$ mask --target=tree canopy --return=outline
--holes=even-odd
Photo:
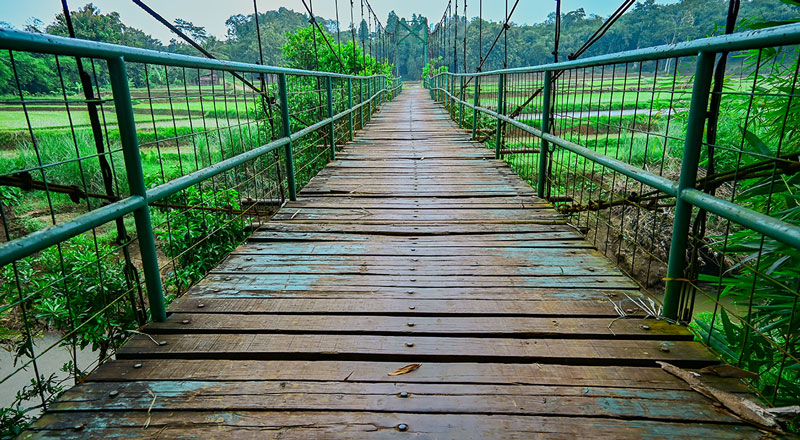
[[[312,31],[308,15],[283,8],[258,13],[264,64],[333,71],[362,72],[384,72],[387,68],[369,56],[369,41],[375,37],[364,20],[357,24],[355,55],[350,31],[344,27],[337,37],[335,21],[316,17],[323,31]],[[639,0],[634,7],[618,21],[610,31],[586,52],[585,57],[694,39],[720,33],[724,27],[728,0],[682,0],[676,3],[664,5],[651,0]],[[179,53],[197,55],[196,49],[176,38],[165,44],[140,30],[125,24],[117,12],[104,13],[91,2],[71,13],[78,38]],[[261,60],[254,14],[237,14],[226,19],[227,33],[224,39],[209,34],[204,27],[182,19],[175,20],[175,25],[193,38],[217,58],[255,63]],[[422,40],[411,35],[400,40],[411,29],[424,36],[425,27],[434,25],[423,16],[414,14],[411,18],[401,18],[393,10],[386,20],[386,29],[393,34],[397,45],[390,48],[389,58],[397,74],[409,80],[419,79],[425,63]],[[552,61],[555,14],[551,14],[544,22],[527,25],[513,25],[508,32],[508,66],[512,67],[542,64]],[[58,77],[46,77],[34,73],[55,70],[53,57],[17,52],[14,58],[21,89],[31,93],[46,93],[59,89]],[[573,52],[600,26],[604,18],[579,9],[562,13],[561,60]],[[741,26],[758,21],[773,22],[796,16],[796,9],[782,0],[744,0],[742,4],[739,21]],[[474,17],[460,24],[467,27],[467,69],[474,70],[479,63],[478,18]],[[15,93],[17,88],[9,57],[6,52],[0,56],[0,93]],[[51,24],[44,25],[36,20],[23,30],[67,36],[68,32],[63,14],[59,14]],[[483,20],[481,24],[484,54],[502,27],[502,23]],[[487,58],[484,70],[502,68],[505,55],[502,47],[497,47]],[[366,43],[367,56],[361,51],[362,40]],[[459,41],[458,50],[460,60],[463,43]],[[131,77],[138,82],[142,75],[136,74]],[[333,51],[325,43],[326,38],[331,44]],[[317,54],[313,53],[315,37]],[[434,58],[446,53],[433,53]],[[336,58],[341,58],[344,70]],[[447,55],[453,54],[450,46]]]

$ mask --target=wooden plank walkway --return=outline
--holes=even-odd
[[[504,164],[458,129],[422,89],[411,88],[383,108],[372,124],[303,190],[298,201],[290,203],[185,296],[171,304],[169,321],[144,329],[163,345],[136,336],[107,364],[64,395],[24,437],[105,438],[530,438],[758,438],[761,433],[719,410],[683,382],[657,368],[654,361],[663,360],[691,369],[717,362],[684,328],[645,319],[626,296],[638,295],[638,289],[565,222]],[[735,392],[746,392],[735,380],[706,378],[711,385]],[[618,320],[612,301],[640,317]],[[412,372],[391,377],[389,373],[414,362],[423,364]]]

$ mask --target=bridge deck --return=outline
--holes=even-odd
[[[689,369],[717,362],[684,328],[639,318],[618,319],[612,301],[627,309],[637,309],[625,296],[639,295],[637,287],[606,260],[504,164],[458,129],[421,89],[409,89],[384,108],[375,121],[301,192],[299,200],[287,205],[188,294],[171,304],[169,322],[149,325],[145,331],[166,345],[157,345],[145,337],[135,337],[109,362],[55,403],[27,436],[102,437],[274,437],[287,438],[344,437],[528,438],[609,437],[736,438],[760,436],[757,430],[722,412],[681,381],[656,367],[654,360],[664,360]],[[707,378],[712,385],[739,393],[745,390],[734,380]],[[404,365],[423,364],[407,374],[388,375]]]

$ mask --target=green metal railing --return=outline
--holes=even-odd
[[[4,116],[19,115],[19,127],[0,131],[0,227],[0,319],[11,315],[20,322],[18,335],[4,339],[21,360],[12,372],[0,376],[0,389],[12,396],[17,391],[5,388],[16,373],[31,376],[35,384],[29,391],[41,399],[43,409],[64,377],[52,381],[36,361],[46,352],[69,347],[69,374],[75,381],[111,355],[118,346],[149,319],[166,320],[166,297],[177,296],[193,285],[287,200],[295,200],[298,192],[368,122],[379,107],[402,91],[402,78],[347,75],[215,60],[80,40],[0,29],[0,63],[10,68],[15,92],[0,97]],[[95,97],[81,96],[75,59],[82,59]],[[61,332],[58,341],[41,348],[36,341],[45,327]],[[23,74],[55,78],[44,93]],[[106,162],[108,171],[96,172],[98,161]],[[85,296],[91,304],[75,304]],[[100,125],[85,123],[96,116]],[[81,355],[81,349],[94,351]]]
[[[379,105],[385,95],[394,95],[402,89],[402,82],[388,90],[387,78],[380,76],[354,76],[331,73],[298,70],[215,60],[165,53],[101,43],[12,31],[0,29],[0,49],[107,60],[131,196],[96,209],[64,224],[53,226],[0,245],[0,267],[4,266],[129,213],[134,213],[151,312],[154,320],[163,321],[166,315],[157,258],[148,205],[279,148],[284,148],[290,201],[296,199],[296,184],[293,169],[292,142],[310,134],[325,126],[329,126],[331,159],[335,157],[335,122],[346,117],[352,119],[353,113],[367,106]],[[126,69],[125,62],[157,64],[179,67],[278,75],[281,111],[284,136],[267,144],[148,190],[145,185]],[[311,76],[325,78],[327,89],[328,118],[292,133],[290,126],[290,114],[286,75]],[[352,97],[348,96],[349,109],[333,115],[332,78],[364,82],[370,95],[358,105],[352,105]]]
[[[494,147],[496,158],[504,160],[596,243],[598,247],[651,293],[664,295],[659,317],[687,322],[693,318],[696,294],[707,299],[713,311],[700,313],[694,326],[702,340],[728,361],[772,378],[760,389],[766,400],[776,403],[800,398],[797,382],[800,281],[786,272],[800,264],[800,224],[795,202],[800,161],[797,132],[793,123],[797,110],[799,24],[539,66],[474,73],[441,73],[424,79],[433,100],[442,103],[459,125],[471,127],[473,137]],[[715,78],[715,70],[723,58],[732,62]],[[709,123],[711,112],[719,112],[719,122]],[[723,108],[714,110],[713,99]],[[770,295],[765,285],[779,293]],[[749,233],[756,240],[745,243]],[[763,352],[776,352],[774,359]]]

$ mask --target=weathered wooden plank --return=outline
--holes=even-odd
[[[737,424],[669,422],[646,420],[544,416],[531,416],[388,413],[332,411],[328,412],[254,411],[156,411],[149,414],[144,411],[103,412],[55,412],[47,414],[34,425],[33,430],[27,432],[20,438],[31,439],[57,436],[66,439],[87,437],[134,438],[156,435],[160,438],[216,438],[255,439],[270,438],[293,439],[324,438],[362,438],[367,436],[377,438],[443,438],[476,439],[498,438],[509,439],[553,439],[574,438],[657,439],[665,438],[695,440],[699,438],[730,439],[762,439],[762,433],[754,428]],[[400,424],[407,426],[405,432],[398,429]]]
[[[573,227],[563,224],[498,223],[484,224],[430,223],[423,225],[412,225],[401,223],[380,224],[342,223],[307,223],[271,221],[260,227],[258,231],[317,232],[373,234],[403,236],[415,236],[420,237],[434,235],[440,235],[455,236],[464,234],[473,235],[489,234],[496,235],[500,234],[535,233],[546,231],[574,231]]]
[[[148,360],[115,360],[102,365],[98,370],[87,378],[88,382],[143,380],[153,381],[158,380],[237,381],[249,380],[302,381],[336,381],[405,383],[500,384],[589,387],[614,387],[651,389],[686,390],[686,383],[656,367],[598,366],[582,366],[551,364],[477,363],[425,363],[414,372],[390,377],[388,373],[403,367],[405,363],[391,362],[340,361],[234,360],[217,360],[210,362],[203,360],[171,359],[166,360],[152,359]],[[715,387],[732,392],[746,392],[746,386],[735,379],[712,376],[703,376],[703,381]]]
[[[576,259],[573,266],[554,264],[516,264],[512,261],[475,257],[445,259],[445,257],[417,258],[382,256],[369,258],[353,256],[333,256],[330,260],[308,256],[277,256],[265,255],[253,256],[238,254],[231,256],[213,270],[215,274],[284,274],[292,271],[313,274],[411,276],[419,275],[434,276],[468,274],[473,277],[480,276],[510,276],[525,277],[548,276],[569,276],[620,275],[618,269],[606,267],[597,268],[591,264],[591,259]]]
[[[248,253],[254,254],[288,255],[387,255],[420,256],[463,256],[492,255],[508,258],[541,258],[566,257],[593,255],[600,255],[591,245],[585,242],[577,242],[573,240],[557,240],[536,242],[536,246],[527,247],[519,246],[486,246],[478,248],[466,246],[426,246],[409,239],[404,246],[396,244],[385,244],[379,241],[372,243],[349,242],[341,244],[294,242],[288,243],[255,243],[248,246]]]
[[[470,287],[477,288],[488,288],[493,287],[531,289],[550,288],[573,289],[596,289],[615,290],[628,289],[635,290],[639,288],[624,275],[597,275],[565,277],[560,275],[531,277],[493,276],[476,276],[460,275],[452,276],[430,275],[411,275],[407,276],[395,275],[348,275],[299,273],[279,274],[266,274],[237,272],[224,274],[212,273],[205,278],[210,281],[226,282],[232,287],[240,289],[250,288],[292,291],[305,291],[323,289],[327,286],[340,289],[346,286],[370,289],[399,287],[408,288],[437,288],[441,289]]]
[[[261,315],[201,313],[201,309],[194,313],[173,313],[164,323],[153,323],[147,326],[149,333],[303,333],[365,334],[430,336],[435,335],[453,335],[483,337],[497,337],[594,338],[625,339],[692,340],[694,336],[684,327],[653,319],[637,319],[611,320],[607,318],[583,318],[561,317],[542,318],[524,317],[506,317],[502,319],[495,317],[409,317],[359,315],[341,316],[319,315]]]
[[[419,242],[427,244],[445,245],[454,244],[470,246],[479,243],[484,243],[490,246],[513,245],[517,243],[524,243],[533,241],[556,240],[583,241],[583,237],[573,230],[557,231],[544,231],[537,233],[506,234],[502,233],[490,234],[435,235],[410,237],[386,236],[381,234],[355,233],[345,234],[334,232],[324,232],[302,231],[292,232],[260,230],[249,237],[249,242],[264,241],[348,241],[352,242],[367,241],[380,241],[384,243],[400,243]]]
[[[539,210],[527,209],[458,209],[454,208],[443,210],[415,209],[411,210],[351,208],[332,209],[328,208],[297,208],[295,209],[284,209],[275,214],[274,218],[280,221],[295,220],[307,220],[311,219],[322,220],[331,219],[340,220],[379,220],[432,221],[473,220],[547,220],[558,219],[557,215]]]
[[[664,361],[683,366],[695,367],[719,363],[704,347],[694,342],[674,341],[667,352],[661,351],[661,342],[653,340],[539,339],[396,336],[314,334],[199,334],[179,335],[166,334],[158,336],[163,345],[156,344],[149,338],[137,335],[118,351],[117,357],[121,359],[162,357],[220,359],[323,359],[406,360],[410,362],[437,361],[482,362],[533,362],[587,365],[655,365],[655,361]]]
[[[411,413],[576,416],[586,416],[651,420],[739,423],[737,419],[708,405],[705,397],[693,391],[651,390],[624,388],[506,385],[415,384],[340,382],[259,381],[212,382],[193,381],[139,381],[124,383],[98,383],[77,385],[51,406],[53,411],[88,411],[111,410],[143,411],[208,410],[214,411],[247,410],[315,411],[335,408],[339,411],[373,411],[377,408],[385,412]]]
[[[254,297],[238,292],[228,296],[221,292],[214,292],[212,286],[207,295],[195,294],[185,296],[174,301],[169,310],[176,312],[194,312],[202,308],[205,312],[224,313],[295,314],[312,314],[316,313],[337,314],[368,314],[418,316],[430,315],[441,316],[451,315],[466,316],[492,315],[501,316],[593,316],[615,318],[619,316],[608,297],[574,299],[540,299],[520,300],[518,294],[515,300],[471,299],[429,299],[406,295],[405,299],[384,298],[378,295],[367,297],[360,295],[333,295],[329,298],[315,298],[310,295],[294,296],[285,298],[264,296]],[[625,299],[616,299],[614,301],[633,312],[633,303]]]

